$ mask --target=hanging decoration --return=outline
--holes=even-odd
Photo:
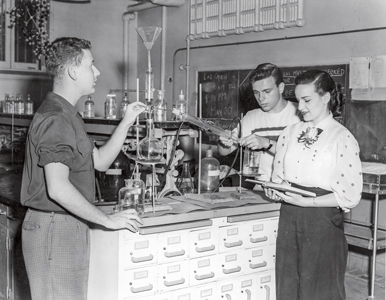
[[[47,28],[50,12],[50,7],[49,0],[20,0],[15,7],[11,8],[7,12],[10,16],[10,23],[9,28],[15,27],[21,31],[25,37],[26,42],[34,48],[33,52],[38,58],[47,54],[49,43],[49,37]]]

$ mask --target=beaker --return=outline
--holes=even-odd
[[[248,148],[246,148],[244,152],[243,167],[243,175],[250,176],[256,176],[258,175],[260,159],[260,152],[258,151],[253,151]]]

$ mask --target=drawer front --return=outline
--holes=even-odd
[[[245,256],[244,251],[235,251],[237,252],[232,252],[222,253],[217,256],[218,258],[217,263],[217,267],[215,271],[218,274],[218,278],[224,278],[238,276],[242,275],[244,272],[245,267],[245,263],[243,258],[244,254]]]
[[[190,285],[196,285],[214,281],[217,280],[218,271],[219,269],[215,267],[218,266],[218,259],[216,255],[208,256],[192,259],[189,261],[189,265],[190,275],[189,277]]]
[[[189,232],[189,254],[190,258],[193,258],[205,256],[218,253],[218,237],[219,231],[217,227],[211,227],[213,228],[208,228],[197,230],[193,230]]]
[[[276,245],[269,245],[267,246],[253,248],[245,250],[245,254],[244,256],[246,269],[245,267],[245,273],[250,273],[261,272],[269,270],[273,270],[275,267],[275,255]]]
[[[274,300],[276,299],[275,284],[275,280],[274,271],[269,271],[271,272],[264,272],[260,274],[258,274],[257,278],[258,282],[257,283],[257,298],[255,299],[261,299]]]
[[[124,269],[134,268],[139,267],[144,267],[142,266],[153,264],[157,262],[157,236],[143,236],[143,237],[131,240],[126,240],[124,243],[123,259],[124,263]]]
[[[194,295],[193,299],[196,300],[211,300],[220,299],[217,295],[217,284],[215,283],[210,283],[212,284],[207,284],[198,286],[194,288]]]
[[[158,283],[158,287],[160,291],[166,291],[184,288],[189,286],[189,266],[188,261],[178,261],[169,263],[158,265],[158,275],[159,279]]]
[[[121,298],[125,299],[126,298],[131,299],[135,297],[147,296],[155,293],[157,288],[157,271],[156,273],[157,267],[155,266],[148,266],[150,267],[138,268],[139,269],[126,270],[124,273],[122,285],[123,297]]]
[[[245,231],[243,225],[245,224],[239,224],[235,225],[225,226],[219,228],[219,251],[220,253],[230,251],[234,251],[236,250],[245,248]]]
[[[183,230],[181,231],[177,231],[169,233],[164,233],[158,234],[157,248],[158,256],[158,262],[161,263],[179,260],[188,258],[189,249],[188,244],[188,237],[189,239],[188,231]]]
[[[271,219],[269,220],[255,221],[247,222],[245,223],[246,241],[245,246],[246,248],[257,247],[257,246],[275,244],[277,235],[278,223],[278,219]]]

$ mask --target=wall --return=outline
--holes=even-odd
[[[64,36],[73,36],[90,40],[92,45],[92,52],[96,66],[101,73],[96,84],[96,92],[91,96],[96,106],[96,116],[104,116],[104,102],[106,98],[106,94],[112,89],[122,89],[123,85],[122,81],[124,68],[123,61],[123,26],[122,15],[126,10],[127,4],[127,0],[116,0],[112,1],[94,0],[86,4],[68,3],[51,1],[51,10],[52,12],[50,34],[51,40]],[[83,97],[77,104],[78,111],[83,111],[86,97]],[[136,73],[136,51],[132,51],[133,65],[129,67]],[[134,36],[135,42],[130,45],[136,47],[136,33],[130,32],[130,37]],[[117,99],[120,101],[122,97],[122,92],[117,92]],[[129,87],[135,89],[135,85]],[[137,27],[133,24],[132,28]]]
[[[196,71],[253,68],[259,64],[268,61],[281,66],[299,66],[333,64],[349,64],[350,57],[386,55],[386,1],[382,0],[365,1],[359,0],[328,0],[320,1],[304,0],[304,12],[305,26],[290,28],[283,30],[268,30],[261,32],[191,41],[189,84],[190,88],[186,95],[190,101],[190,112],[194,111],[197,97],[196,84]],[[186,83],[185,71],[181,71],[179,67],[186,64],[186,46],[185,39],[188,34],[188,12],[189,0],[181,8],[168,8],[166,48],[166,78],[171,77],[174,83],[166,83],[166,98],[169,99],[168,108],[175,102],[182,87],[185,91]],[[158,25],[161,17],[161,8],[154,8],[139,13],[138,26],[147,25],[151,26]],[[355,218],[365,221],[371,220],[371,209],[372,201],[363,200],[353,213]],[[138,73],[144,72],[143,67],[146,57],[140,54],[142,49],[138,48]],[[385,256],[384,252],[378,256],[379,265],[377,273],[384,274]],[[160,46],[156,44],[152,51],[154,61],[153,66],[157,68],[156,60],[160,58]],[[386,205],[384,199],[380,204],[380,212],[385,211]],[[380,220],[380,224],[385,228],[386,220]]]

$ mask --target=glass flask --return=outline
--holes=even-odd
[[[185,97],[182,90],[181,91],[179,98],[176,102],[176,109],[177,109],[183,114],[188,113],[187,108],[187,100],[186,102]],[[176,121],[180,121],[182,120],[182,116],[180,115],[176,116]]]
[[[166,117],[167,107],[166,101],[164,98],[164,91],[160,90],[158,92],[158,97],[154,104],[154,120],[157,122],[161,122],[166,121]]]
[[[190,165],[189,161],[184,161],[183,164],[183,169],[181,177],[179,177],[177,187],[179,190],[183,195],[196,192],[195,191],[194,185],[194,181],[191,175],[190,170]]]
[[[105,103],[105,118],[108,119],[116,119],[117,117],[117,110],[116,99],[116,95],[114,94],[107,94],[107,97]]]
[[[211,148],[208,148],[206,152],[206,157],[202,160],[201,165],[200,192],[203,193],[210,193],[215,191],[219,184],[220,170],[220,165],[219,161],[215,158],[213,156],[213,152]]]
[[[250,176],[254,176],[258,175],[259,166],[260,160],[260,152],[258,151],[253,151],[248,148],[246,148],[244,152],[243,165],[243,175]]]
[[[152,162],[157,162],[161,160],[163,155],[163,143],[154,136],[154,124],[153,119],[147,119],[147,133],[146,137],[139,142],[138,147],[138,158],[143,161]]]
[[[121,103],[120,110],[120,117],[123,118],[126,112],[126,110],[128,106],[130,103],[128,99],[128,98],[126,91],[123,99]]]
[[[87,118],[94,118],[95,116],[95,105],[93,101],[92,102],[91,97],[90,94],[87,98],[87,102],[86,100],[85,105],[84,117]]]

